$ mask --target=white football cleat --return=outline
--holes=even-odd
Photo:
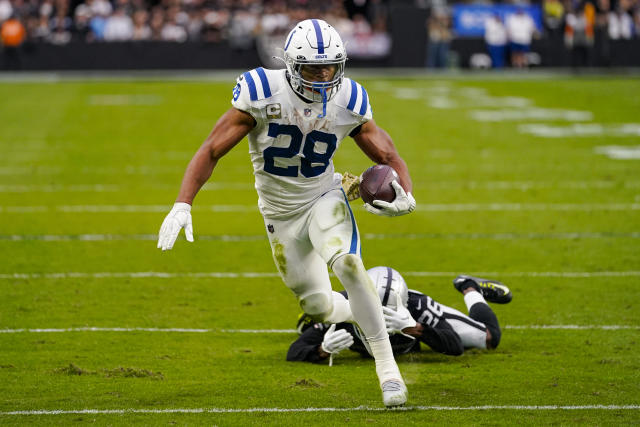
[[[386,407],[390,408],[402,406],[406,403],[408,396],[408,392],[406,386],[402,380],[393,379],[385,381],[382,385],[383,402]]]

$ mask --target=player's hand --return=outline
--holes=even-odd
[[[321,350],[327,353],[332,354],[336,354],[345,349],[350,347],[354,342],[354,338],[349,332],[344,329],[336,330],[336,324],[332,324],[327,331],[324,337],[323,341],[321,345]]]
[[[365,203],[365,209],[369,212],[377,215],[393,217],[407,214],[413,211],[416,206],[416,201],[410,192],[407,194],[397,180],[393,180],[391,184],[395,190],[396,196],[392,203],[387,202],[380,200],[373,200],[372,205]]]
[[[163,250],[171,250],[181,229],[184,228],[187,241],[192,242],[194,241],[193,234],[191,211],[191,204],[181,202],[177,202],[165,218],[160,229],[159,234],[157,247]]]
[[[417,322],[413,318],[407,308],[405,308],[399,296],[397,296],[397,311],[389,307],[383,306],[383,313],[388,334],[402,333],[403,329],[416,327]]]

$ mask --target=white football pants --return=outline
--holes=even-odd
[[[330,313],[335,304],[345,299],[340,295],[334,295],[327,266],[332,264],[335,259],[341,255],[350,253],[360,256],[360,238],[353,214],[342,190],[338,188],[326,193],[322,196],[306,210],[291,218],[284,220],[264,218],[275,264],[285,284],[296,296],[303,310],[318,320],[334,323],[351,320],[345,313]]]

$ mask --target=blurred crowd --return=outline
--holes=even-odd
[[[327,0],[321,2],[310,0],[0,0],[0,22],[3,26],[3,39],[6,44],[22,40],[63,45],[73,41],[84,42],[159,41],[179,42],[192,41],[214,42],[227,41],[235,48],[242,49],[254,48],[255,43],[269,44],[274,39],[282,40],[295,23],[306,18],[321,16],[335,27],[345,39],[350,41],[350,52],[378,55],[386,53],[390,47],[390,40],[387,34],[386,25],[387,18],[386,1],[380,0],[357,1]]]
[[[459,1],[459,3],[477,5],[513,4],[515,12],[508,15],[493,13],[484,20],[484,38],[486,45],[486,54],[471,55],[470,66],[474,68],[501,68],[507,66],[523,68],[541,60],[529,50],[534,39],[545,39],[556,45],[564,45],[570,56],[570,62],[572,66],[608,65],[609,46],[610,40],[623,40],[640,39],[640,0],[540,0],[530,2],[526,0],[514,0],[507,3],[494,2],[486,0]],[[426,66],[432,68],[445,68],[451,66],[450,42],[455,38],[455,31],[452,24],[452,7],[444,0],[420,0],[431,5],[430,15],[426,24],[428,37],[426,57]],[[539,5],[542,13],[540,27],[534,21],[525,9],[531,5]]]

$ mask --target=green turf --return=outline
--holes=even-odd
[[[180,239],[171,252],[157,251],[153,237],[175,197],[185,166],[221,113],[228,108],[232,85],[208,82],[80,82],[0,84],[0,329],[77,328],[201,328],[208,332],[0,332],[0,424],[16,425],[94,423],[100,425],[277,425],[568,424],[615,425],[640,423],[640,377],[638,353],[640,274],[640,160],[614,160],[593,150],[606,145],[640,146],[640,137],[607,135],[543,138],[519,132],[523,122],[567,127],[573,123],[558,119],[481,122],[472,119],[473,112],[535,108],[591,112],[591,123],[614,126],[638,122],[640,79],[631,78],[555,78],[543,79],[422,79],[362,80],[371,98],[376,121],[392,135],[411,172],[419,210],[407,217],[390,219],[376,217],[353,205],[362,237],[365,266],[389,265],[407,274],[408,285],[464,312],[466,307],[450,283],[456,273],[493,272],[515,293],[512,304],[494,307],[504,329],[500,347],[495,352],[471,351],[460,357],[448,357],[428,351],[398,358],[410,391],[408,411],[383,411],[372,363],[353,354],[339,354],[333,367],[285,362],[285,353],[294,333],[241,334],[226,329],[292,329],[298,312],[295,300],[277,276],[256,204],[247,146],[243,142],[220,162],[207,188],[199,194],[194,207],[195,244]],[[200,413],[162,413],[7,415],[11,411],[60,410],[161,410],[174,408],[206,410]],[[336,170],[359,173],[371,164],[348,138],[335,156]],[[306,407],[343,409],[338,412],[210,412],[217,410]],[[622,329],[516,329],[528,325],[618,325]],[[266,273],[266,278],[193,278],[185,273]],[[95,273],[132,273],[136,272],[176,273],[170,278],[96,277]],[[75,207],[141,206],[129,212],[76,212]],[[516,409],[515,407],[613,405],[624,409]],[[504,405],[506,409],[462,410],[409,409],[418,406],[472,407]],[[86,241],[84,234],[111,235],[112,241]],[[237,205],[238,212],[211,211],[219,205]],[[96,105],[106,99],[129,101],[122,105]],[[54,277],[54,273],[82,273],[79,277]],[[46,240],[56,235],[65,236],[66,241]]]

